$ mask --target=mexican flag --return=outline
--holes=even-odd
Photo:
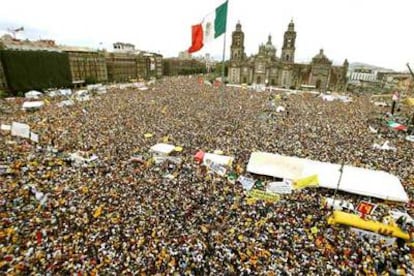
[[[214,10],[216,11],[209,14],[203,19],[201,23],[192,26],[192,44],[188,51],[190,53],[198,51],[207,43],[221,35],[226,32],[227,12],[228,2],[226,1]]]
[[[393,121],[389,121],[388,124],[388,126],[396,130],[406,131],[407,129],[407,127],[403,125]]]

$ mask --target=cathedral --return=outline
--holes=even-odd
[[[322,49],[318,54],[314,56],[310,64],[295,63],[295,46],[296,34],[293,21],[291,21],[284,35],[282,50],[280,58],[276,55],[276,49],[272,42],[272,37],[269,35],[267,42],[259,46],[258,54],[247,57],[244,51],[244,34],[240,22],[236,24],[236,28],[232,34],[231,55],[229,64],[228,79],[229,83],[238,84],[244,83],[249,84],[267,85],[295,89],[307,88],[323,91],[344,91],[346,87],[346,76],[348,68],[348,62],[346,59],[342,66],[333,66],[332,61],[327,58]]]

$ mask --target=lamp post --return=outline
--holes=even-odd
[[[339,170],[340,171],[340,175],[338,181],[337,186],[334,193],[333,200],[333,201],[335,205],[336,195],[339,188],[343,173],[344,166],[344,162],[343,161]]]

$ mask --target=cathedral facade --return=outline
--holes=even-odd
[[[236,28],[232,35],[231,53],[229,65],[228,78],[229,83],[238,84],[244,83],[249,84],[267,85],[293,89],[308,88],[324,91],[328,90],[333,91],[344,91],[346,87],[346,78],[348,67],[348,62],[346,59],[342,66],[333,66],[332,61],[327,58],[322,49],[318,54],[314,56],[310,64],[295,63],[295,46],[296,34],[293,21],[291,21],[284,35],[282,50],[280,58],[276,55],[276,49],[273,45],[271,36],[269,34],[268,41],[264,44],[260,44],[258,53],[249,57],[246,56],[244,46],[244,35],[241,24],[237,23]]]

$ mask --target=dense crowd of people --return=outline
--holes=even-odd
[[[340,101],[326,102],[312,94],[302,93],[273,97],[277,92],[254,92],[237,88],[226,88],[224,93],[218,88],[199,83],[196,78],[178,77],[159,80],[147,91],[113,89],[107,93],[69,107],[58,107],[53,100],[41,110],[33,113],[18,111],[0,114],[0,123],[8,124],[14,121],[28,124],[40,137],[39,144],[2,132],[0,147],[0,268],[2,274],[127,274],[220,275],[226,273],[233,275],[383,275],[410,275],[414,274],[413,251],[405,244],[395,244],[390,246],[359,237],[349,228],[327,225],[328,212],[321,204],[325,196],[332,196],[333,191],[317,188],[307,188],[282,196],[278,202],[248,201],[241,184],[234,180],[242,174],[265,183],[273,179],[247,173],[245,169],[251,153],[256,150],[386,171],[398,176],[412,201],[414,193],[414,143],[404,140],[404,135],[389,128],[380,118],[389,110],[373,105],[366,96],[354,97],[352,102],[346,103]],[[219,150],[235,159],[226,176],[220,176],[194,161],[193,155],[199,150],[210,152]],[[183,150],[171,154],[178,158],[156,163],[151,157],[150,147],[161,142],[180,146]],[[77,167],[69,157],[70,153],[82,151],[87,156],[96,156],[97,160]],[[372,144],[387,141],[396,147],[396,151],[374,150]],[[363,197],[339,192],[337,197],[357,204]],[[286,108],[284,112],[276,112],[269,103],[269,99]],[[370,200],[387,208],[396,203],[378,201]],[[405,208],[412,213],[412,205],[406,204]],[[369,126],[377,129],[377,133],[370,132]]]

